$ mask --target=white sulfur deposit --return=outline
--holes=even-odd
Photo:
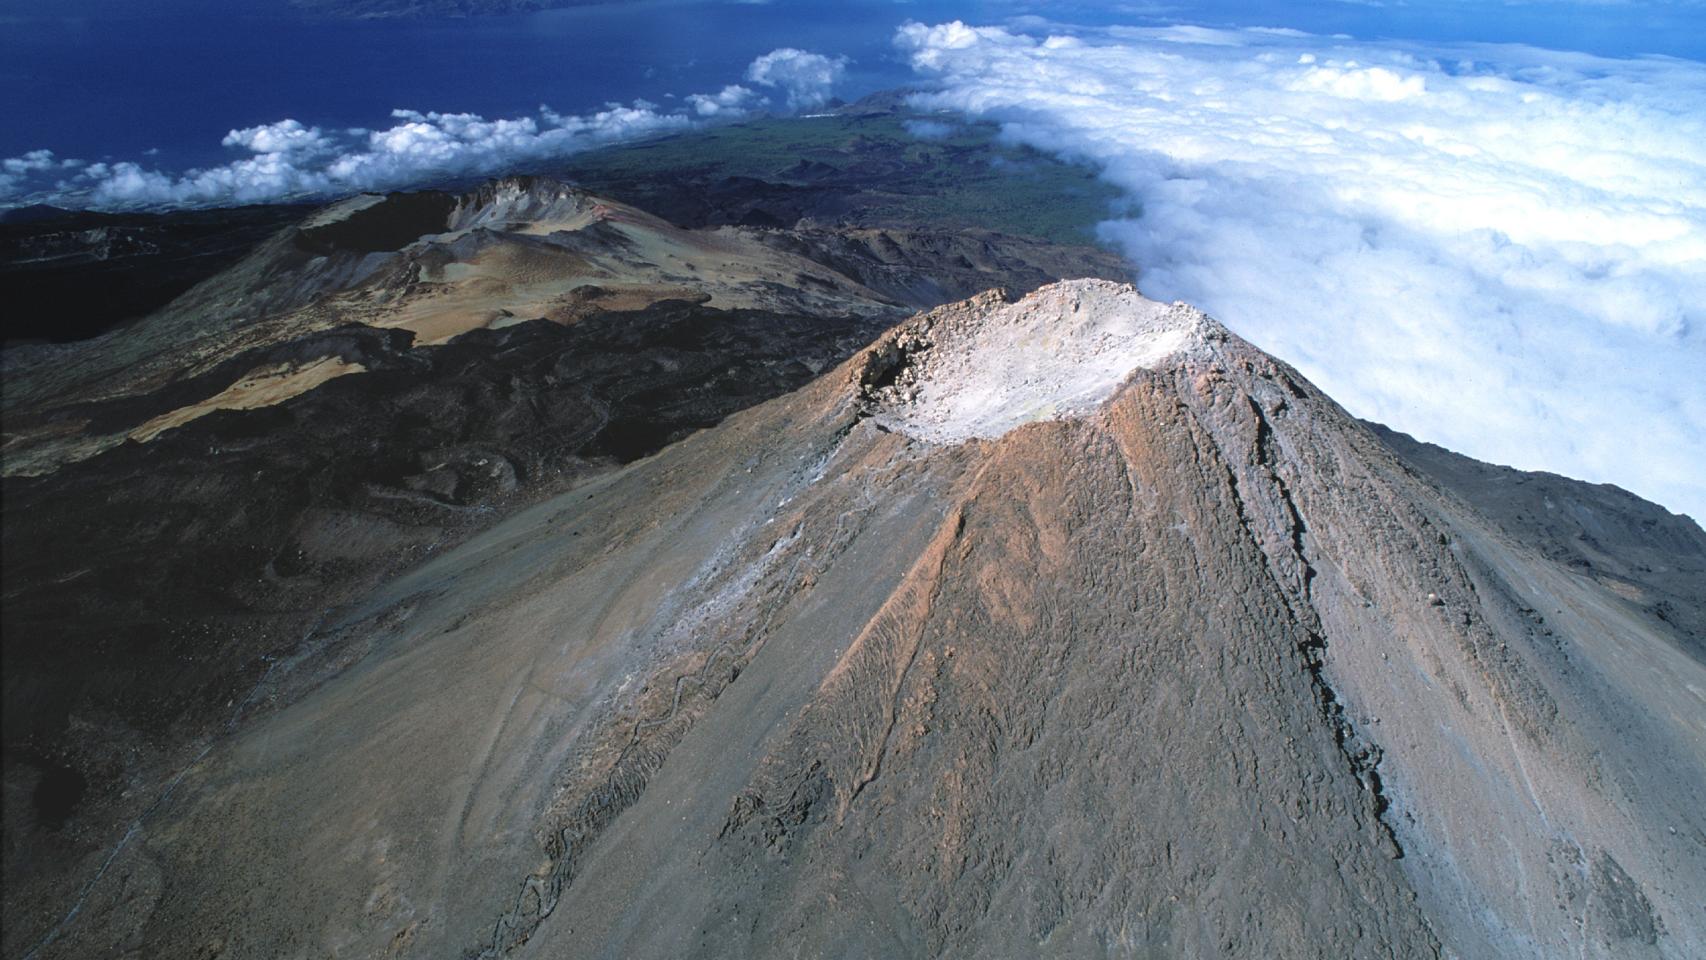
[[[919,330],[899,332],[895,345],[908,353],[908,363],[891,385],[880,389],[881,423],[921,439],[950,444],[974,437],[996,437],[1023,423],[1085,414],[1113,394],[1134,369],[1153,367],[1177,355],[1204,350],[1209,334],[1220,327],[1200,311],[1183,303],[1165,304],[1144,298],[1132,285],[1086,279],[1051,284],[1010,305],[990,297],[944,308],[920,318]]]

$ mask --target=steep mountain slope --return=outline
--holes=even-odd
[[[989,294],[913,317],[819,380],[511,517],[340,611],[241,705],[242,729],[207,750],[109,855],[93,884],[30,904],[33,918],[74,902],[32,955],[837,956],[1692,957],[1705,947],[1706,662],[1633,601],[1523,545],[1421,476],[1294,372],[1186,306],[1155,304],[1116,284],[1076,280],[1011,303]]]
[[[1471,505],[1509,538],[1527,545],[1565,567],[1588,576],[1647,611],[1663,627],[1672,628],[1697,658],[1706,658],[1706,611],[1699,602],[1706,580],[1706,534],[1699,527],[1612,485],[1584,483],[1552,474],[1520,471],[1477,461],[1371,423],[1370,428],[1410,465]]]

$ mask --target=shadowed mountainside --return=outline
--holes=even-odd
[[[0,213],[0,301],[8,305],[0,337],[8,344],[33,341],[69,342],[97,335],[116,325],[158,310],[199,281],[230,266],[268,236],[309,212],[304,207],[266,206],[228,210],[121,214],[65,211],[39,207]]]

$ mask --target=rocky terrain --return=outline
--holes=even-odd
[[[306,218],[147,319],[88,342],[12,350],[6,355],[4,589],[7,912],[50,874],[69,884],[88,878],[83,859],[146,808],[190,757],[247,714],[257,682],[302,651],[325,612],[518,508],[659,449],[738,410],[795,388],[843,360],[908,312],[998,284],[1025,290],[1074,270],[1122,276],[1126,268],[1106,253],[993,234],[970,238],[901,229],[873,232],[724,227],[689,230],[554,181],[519,178],[460,194],[433,193],[357,198]],[[7,923],[7,954],[29,933],[28,923]],[[342,648],[324,653],[327,672],[345,662]]]
[[[1369,427],[1414,469],[1473,506],[1505,536],[1541,552],[1548,559],[1597,582],[1637,606],[1698,657],[1706,658],[1706,612],[1700,605],[1702,584],[1706,584],[1706,539],[1698,525],[1679,521],[1670,512],[1612,485],[1583,483],[1551,474],[1519,471],[1476,461],[1371,423]]]
[[[807,384],[614,470],[597,471],[338,605],[233,705],[228,734],[196,740],[196,753],[69,876],[7,884],[8,915],[34,927],[6,947],[17,955],[854,956],[1690,957],[1706,942],[1698,895],[1706,886],[1706,662],[1685,627],[1704,599],[1685,582],[1706,540],[1693,522],[1560,477],[1542,481],[1559,518],[1544,525],[1497,471],[1359,424],[1295,373],[1185,305],[1154,304],[1118,283],[1073,280],[1014,301],[993,292],[913,316]],[[551,323],[472,331],[435,350],[464,348]],[[337,377],[286,405],[376,378],[370,372]],[[8,871],[30,848],[8,815]],[[313,542],[340,543],[351,528],[326,527]],[[1688,613],[1655,611],[1643,590]]]

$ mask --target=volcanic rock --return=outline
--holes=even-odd
[[[1698,893],[1706,887],[1706,662],[1671,627],[1603,582],[1547,557],[1414,470],[1301,376],[1188,307],[1153,304],[1121,285],[1074,280],[1011,304],[994,295],[914,316],[817,381],[510,517],[327,618],[296,660],[261,681],[243,727],[210,747],[131,830],[37,956],[302,954],[626,957],[831,956],[1694,957],[1706,944]],[[313,649],[361,650],[334,670],[314,667]],[[985,392],[997,374],[1023,385],[1004,397]]]

